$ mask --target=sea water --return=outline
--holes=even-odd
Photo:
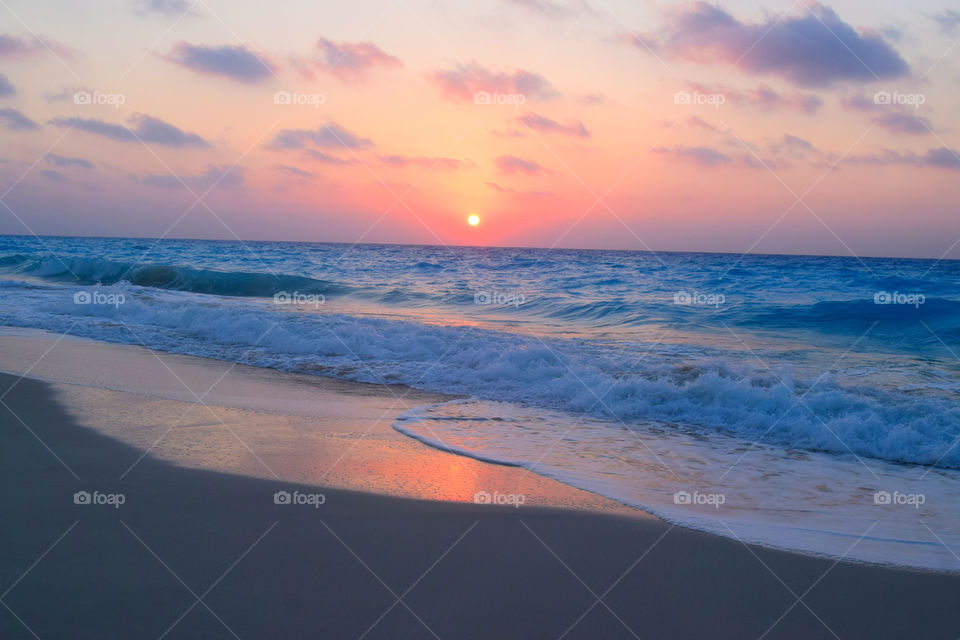
[[[0,323],[292,371],[386,384],[401,384],[457,396],[452,402],[418,408],[399,417],[396,429],[431,446],[492,462],[517,465],[655,513],[672,522],[756,543],[835,557],[956,571],[960,565],[960,262],[910,259],[374,245],[2,236],[0,240]]]

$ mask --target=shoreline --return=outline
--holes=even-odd
[[[960,577],[828,560],[754,546],[645,518],[564,508],[498,506],[404,498],[178,466],[148,455],[121,481],[117,476],[143,452],[75,421],[48,383],[0,374],[0,393],[20,424],[4,409],[0,495],[6,511],[0,566],[8,590],[0,617],[4,637],[77,638],[151,636],[182,637],[300,637],[316,635],[383,637],[700,637],[835,637],[853,638],[954,637],[960,618],[953,604],[960,593]],[[314,495],[324,495],[322,504],[274,504],[276,491]],[[124,496],[122,504],[73,504],[77,491]]]
[[[29,378],[48,384],[78,422],[93,426],[99,434],[114,438],[162,460],[194,469],[234,473],[267,479],[280,479],[410,498],[471,502],[477,493],[522,495],[529,504],[619,513],[652,519],[648,513],[519,467],[497,465],[438,450],[392,428],[397,415],[416,406],[447,401],[451,397],[404,387],[347,381],[329,377],[289,373],[228,362],[149,350],[144,348],[69,337],[55,344],[51,336],[42,332],[0,332],[0,368],[17,377],[29,369]]]
[[[164,460],[190,468],[424,500],[469,503],[487,498],[508,503],[615,514],[648,519],[753,546],[814,558],[855,563],[887,569],[960,576],[953,564],[935,567],[864,558],[856,546],[872,544],[871,528],[853,534],[817,531],[843,540],[835,553],[778,544],[722,517],[717,520],[725,529],[688,521],[566,482],[563,476],[535,471],[525,465],[505,463],[459,452],[455,447],[442,448],[395,425],[398,415],[420,406],[445,403],[457,397],[395,385],[356,382],[325,376],[296,373],[71,336],[57,336],[41,330],[0,326],[0,370],[17,376],[24,372],[50,386],[80,424],[92,425],[98,432]]]

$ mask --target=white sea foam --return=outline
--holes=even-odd
[[[123,304],[75,304],[73,287],[31,287],[0,305],[0,323],[70,332],[82,336],[295,371],[318,373],[369,382],[405,384],[428,390],[524,404],[621,421],[627,428],[644,421],[699,427],[785,446],[949,467],[960,467],[960,406],[948,396],[910,392],[824,377],[798,377],[788,366],[772,372],[748,354],[731,352],[719,357],[691,347],[659,347],[647,344],[609,344],[582,340],[560,340],[459,326],[437,326],[398,320],[316,312],[307,309],[119,284],[98,289],[101,296],[123,298]]]
[[[960,474],[953,471],[928,472],[924,468],[856,457],[789,450],[715,434],[654,424],[635,425],[628,436],[618,422],[578,418],[559,412],[526,408],[510,403],[461,400],[412,409],[399,417],[393,428],[432,446],[481,460],[519,466],[648,511],[674,523],[758,544],[836,558],[960,573],[960,563],[952,550],[960,547]]]

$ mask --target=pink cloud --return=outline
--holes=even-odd
[[[552,99],[560,95],[547,79],[537,73],[520,69],[509,71],[492,71],[475,62],[467,64],[458,64],[453,70],[442,70],[431,73],[429,77],[447,99],[462,101],[474,101],[475,95],[480,92],[505,94],[523,97],[524,101],[535,98],[544,99]]]
[[[584,138],[590,138],[591,134],[586,128],[581,121],[575,121],[565,125],[541,115],[530,112],[518,118],[520,122],[531,129],[544,133],[553,133],[570,136]]]
[[[466,167],[472,165],[472,163],[452,158],[440,157],[431,157],[421,156],[417,157],[400,155],[394,154],[395,155],[377,156],[383,163],[398,167],[418,166],[428,168],[433,168],[449,170],[454,170]]]
[[[342,81],[352,83],[364,80],[370,71],[376,68],[394,68],[402,66],[402,62],[396,57],[387,53],[371,42],[337,42],[321,37],[316,44],[317,51],[316,66],[323,72],[334,76]]]
[[[495,163],[501,173],[506,174],[510,174],[523,173],[529,175],[539,175],[550,172],[545,167],[533,161],[525,160],[515,156],[509,155],[504,155],[495,159]]]

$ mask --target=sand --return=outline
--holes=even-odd
[[[458,501],[476,482],[432,500],[406,498],[318,483],[293,483],[290,479],[185,466],[103,433],[115,427],[82,423],[78,415],[111,414],[113,398],[89,387],[73,387],[69,394],[48,383],[2,374],[0,384],[0,638],[12,638],[732,638],[957,638],[960,632],[960,577],[821,559],[761,548],[673,526],[654,518],[605,510],[602,499],[592,503],[578,491],[532,476],[541,494],[569,507],[479,505]],[[440,452],[396,449],[384,432],[378,449],[353,448],[348,473],[404,474],[430,456],[439,461],[459,458]],[[518,470],[472,462],[486,469],[484,482],[511,488],[517,480],[500,477]],[[340,391],[341,402],[357,411],[376,403],[377,393],[353,394]],[[410,465],[364,467],[363,457],[412,456]],[[85,491],[104,504],[74,504],[77,491]],[[275,504],[276,492],[284,491],[305,504]],[[443,484],[443,473],[431,472],[431,484]],[[412,494],[426,494],[415,481]]]

